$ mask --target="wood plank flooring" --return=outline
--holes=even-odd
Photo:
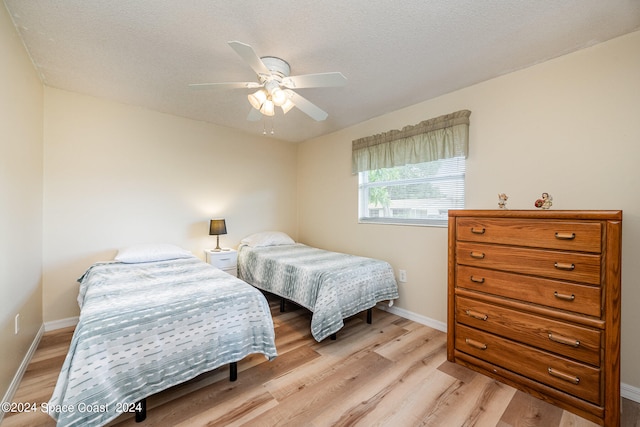
[[[347,320],[337,339],[317,343],[310,335],[310,312],[288,304],[286,313],[279,313],[279,300],[268,296],[274,320],[278,357],[269,363],[262,355],[251,355],[238,363],[238,380],[230,383],[226,366],[148,398],[147,420],[137,425],[131,415],[123,415],[108,425],[113,427],[192,426],[470,426],[593,427],[593,423],[465,368],[446,361],[446,334],[378,309],[374,309],[373,324],[367,325],[364,312]],[[13,402],[47,402],[53,390],[73,333],[73,327],[45,334],[26,372]],[[53,426],[55,422],[41,411],[6,415],[1,426]],[[623,399],[623,427],[640,427],[640,404]]]

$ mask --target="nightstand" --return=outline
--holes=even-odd
[[[221,270],[225,271],[227,273],[237,277],[237,251],[233,249],[217,251],[210,249],[205,249],[206,258],[206,262]]]

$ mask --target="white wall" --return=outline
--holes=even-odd
[[[215,237],[208,235],[209,218],[222,217],[226,219],[228,234],[220,237],[221,245],[235,247],[244,235],[267,229],[280,229],[297,237],[296,204],[296,145],[251,134],[243,134],[226,128],[51,88],[45,88],[44,146],[44,321],[52,321],[78,316],[76,299],[78,288],[77,278],[95,261],[112,259],[118,248],[138,243],[165,242],[178,244],[204,259],[203,249],[215,247]]]
[[[622,382],[640,389],[640,370],[636,367],[640,356],[640,344],[636,328],[640,321],[640,288],[636,283],[640,273],[640,264],[634,259],[640,248],[640,155],[640,31],[620,38],[467,88],[360,124],[339,132],[302,143],[298,153],[299,205],[299,239],[306,243],[326,248],[385,259],[397,269],[407,270],[408,282],[402,285],[398,307],[446,323],[447,273],[447,232],[446,228],[357,224],[357,177],[351,174],[351,140],[417,123],[423,120],[463,109],[471,109],[470,144],[466,180],[466,207],[472,209],[497,208],[497,192],[506,192],[510,197],[507,205],[512,209],[533,209],[533,202],[545,191],[554,196],[553,209],[623,209]]]
[[[43,148],[42,144],[43,88],[20,39],[2,2],[0,6],[0,323],[0,399],[4,396],[14,376],[42,323],[42,291],[41,284],[42,262],[42,222],[43,218],[42,199],[42,168]],[[20,333],[14,335],[14,317],[20,313]]]

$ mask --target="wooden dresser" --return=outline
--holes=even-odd
[[[620,418],[620,320],[622,211],[449,210],[448,312],[448,360],[463,365],[600,424],[618,427]]]

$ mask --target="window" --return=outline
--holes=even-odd
[[[470,110],[463,110],[424,121],[416,125],[354,140],[352,144],[352,172],[359,175],[359,222],[406,224],[435,225],[446,226],[448,222],[448,210],[464,208],[465,163],[468,151],[469,123]]]
[[[413,224],[443,226],[447,225],[449,209],[464,209],[465,158],[461,156],[452,158],[388,168],[359,172],[359,222],[406,224]]]

